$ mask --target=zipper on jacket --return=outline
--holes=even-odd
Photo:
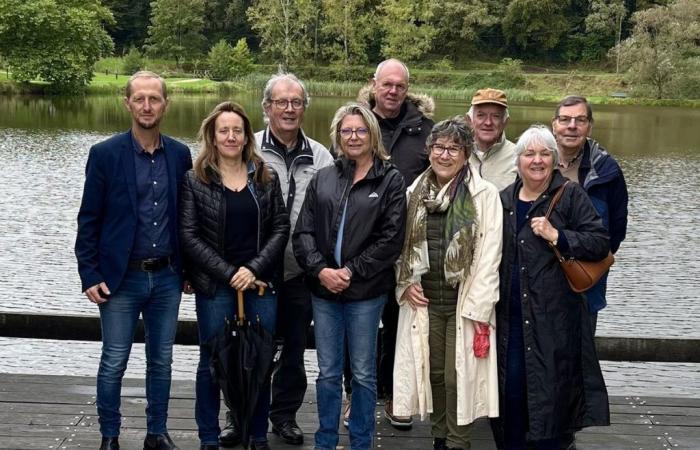
[[[221,253],[224,257],[228,256],[225,251],[226,219],[226,202],[225,187],[222,180],[220,184],[221,188],[221,198],[219,212],[219,221],[221,226],[220,230],[221,230],[219,238],[219,248]]]
[[[333,233],[335,237],[332,244],[331,248],[334,250],[337,244],[338,236],[339,222],[343,203],[348,201],[350,192],[352,189],[352,185],[349,190],[348,187],[350,181],[349,177],[343,189],[343,195],[340,202],[341,208],[338,208],[334,222],[334,226]],[[342,246],[341,249],[341,262],[344,262],[343,255]],[[347,208],[347,205],[344,206]]]
[[[258,213],[257,216],[257,253],[260,254],[260,236],[262,231],[261,228],[261,209],[253,188],[251,187],[252,183],[249,177],[247,181],[246,186],[251,193],[257,208]]]

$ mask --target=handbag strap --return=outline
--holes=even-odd
[[[559,201],[562,196],[564,191],[570,180],[566,180],[564,184],[559,188],[553,197],[550,203],[547,211],[545,215],[545,219],[546,217],[549,221],[549,218],[554,208]]]
[[[561,198],[567,185],[571,180],[566,180],[562,186],[558,189],[551,200],[547,211],[545,215],[545,218],[549,219],[554,208]],[[561,254],[557,248],[552,243],[548,241],[548,244],[555,254],[556,258],[561,262],[565,262],[565,258]]]

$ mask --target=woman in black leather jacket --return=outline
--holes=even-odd
[[[294,232],[293,246],[296,259],[306,272],[312,293],[312,305],[319,371],[317,386],[319,428],[315,435],[315,449],[333,450],[338,443],[338,427],[342,398],[341,383],[346,340],[352,372],[352,406],[349,422],[350,443],[353,449],[367,450],[371,449],[375,423],[374,414],[376,398],[376,341],[378,325],[388,292],[395,286],[393,265],[400,253],[404,237],[406,209],[405,188],[403,178],[384,150],[378,123],[372,112],[356,103],[339,108],[331,126],[332,146],[342,154],[334,165],[319,170],[311,180]]]
[[[225,102],[218,105],[202,123],[199,133],[201,148],[193,169],[186,174],[181,196],[180,229],[187,276],[195,293],[200,346],[200,359],[197,372],[195,414],[202,450],[218,449],[220,428],[218,422],[220,398],[218,385],[212,380],[209,367],[211,355],[203,344],[224,327],[226,317],[232,319],[236,312],[236,290],[244,291],[246,316],[259,318],[264,328],[274,335],[277,301],[273,284],[281,270],[280,263],[290,227],[277,175],[255,152],[255,143],[250,122],[242,107],[232,102]],[[270,396],[269,378],[261,391],[251,426],[251,446],[260,450],[270,449],[266,438]],[[260,286],[267,288],[262,296],[257,293]],[[228,414],[227,429],[234,427]]]

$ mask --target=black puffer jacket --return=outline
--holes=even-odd
[[[180,234],[186,273],[196,292],[213,295],[217,283],[228,283],[238,268],[223,259],[226,227],[226,207],[224,193],[224,187],[216,173],[210,171],[210,183],[206,184],[197,178],[192,169],[185,176],[181,197],[180,216]],[[253,272],[258,279],[270,282],[277,281],[281,273],[282,256],[290,231],[289,217],[283,202],[279,179],[274,170],[266,167],[271,176],[271,180],[267,185],[253,181],[254,165],[250,164],[248,186],[253,194],[258,207],[258,255],[243,265]]]
[[[341,156],[332,166],[323,168],[315,174],[310,183],[293,235],[293,246],[296,259],[307,274],[307,281],[314,295],[328,300],[349,301],[366,300],[389,292],[395,285],[393,266],[401,251],[404,239],[406,212],[405,187],[402,176],[392,163],[377,159],[365,178],[352,185],[355,163]],[[350,286],[338,296],[321,286],[318,275],[323,268],[348,267],[352,273]],[[334,257],[334,250],[346,197],[347,208],[341,252],[342,264],[338,265]]]
[[[608,397],[597,356],[585,297],[572,291],[558,262],[545,240],[535,235],[528,222],[516,235],[517,198],[523,180],[518,179],[500,193],[504,210],[503,253],[500,270],[500,300],[496,306],[498,338],[497,348],[499,385],[502,413],[508,415],[508,405],[504,404],[509,334],[511,290],[514,264],[519,270],[519,300],[522,310],[522,324],[524,344],[529,440],[548,439],[589,426],[609,425]],[[550,222],[565,238],[568,248],[561,251],[564,256],[596,261],[602,259],[608,252],[609,244],[605,228],[583,188],[577,184],[570,182],[550,218]],[[551,185],[533,204],[527,214],[527,218],[544,216],[554,193],[566,180],[555,170]]]

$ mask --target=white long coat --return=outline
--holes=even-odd
[[[458,291],[456,347],[455,361],[457,380],[457,425],[466,425],[483,416],[497,417],[499,413],[495,318],[495,306],[499,298],[499,267],[502,249],[502,207],[497,189],[472,170],[468,185],[475,206],[477,221],[473,261],[467,280],[459,285]],[[412,309],[408,304],[402,304],[400,296],[411,283],[420,282],[420,276],[428,270],[423,268],[423,273],[414,273],[413,279],[397,286],[396,295],[400,306],[393,377],[393,413],[398,416],[410,416],[418,414],[423,421],[427,414],[433,412],[429,371],[429,322],[427,308]],[[473,353],[474,321],[488,322],[491,328],[489,353],[486,358],[476,358]],[[408,197],[416,190],[418,180],[408,188]],[[423,265],[429,267],[426,260]]]

